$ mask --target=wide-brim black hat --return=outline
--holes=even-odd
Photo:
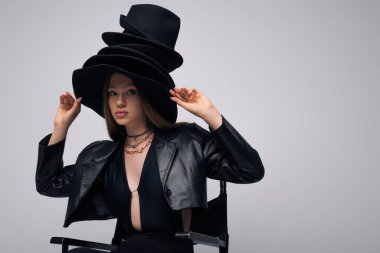
[[[147,94],[149,99],[154,107],[162,117],[171,122],[176,123],[178,112],[176,103],[170,99],[171,95],[167,86],[151,78],[144,77],[120,67],[107,64],[98,64],[83,68],[74,70],[72,77],[73,90],[76,97],[82,97],[81,103],[94,111],[99,115],[104,118],[103,103],[103,88],[107,77],[114,72],[118,72],[127,76],[133,80],[134,85],[143,90]]]

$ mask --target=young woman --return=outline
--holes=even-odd
[[[124,220],[124,228],[128,235],[120,246],[128,248],[128,252],[153,252],[192,252],[192,246],[160,235],[173,234],[177,231],[189,231],[192,207],[205,207],[206,200],[205,177],[221,179],[236,183],[255,183],[264,177],[264,168],[258,154],[229,123],[218,111],[211,101],[199,90],[192,88],[175,88],[170,91],[172,99],[183,108],[201,118],[209,125],[211,133],[194,123],[177,123],[169,127],[160,128],[160,122],[166,122],[148,103],[146,95],[134,85],[132,80],[123,74],[114,72],[104,90],[107,97],[106,123],[111,136],[122,136],[117,146],[115,141],[96,141],[85,147],[79,155],[76,164],[63,166],[62,156],[67,133],[70,126],[80,112],[81,98],[77,99],[66,92],[60,96],[60,102],[54,122],[54,130],[39,142],[39,153],[36,177],[36,186],[39,193],[53,197],[70,197],[66,218],[71,218],[70,222],[82,220],[120,218]],[[84,177],[97,177],[92,174],[100,165],[102,173],[98,172],[97,180],[93,180],[90,186]],[[91,249],[75,248],[71,252],[87,252]],[[176,153],[169,144],[174,140],[176,144]],[[82,202],[73,212],[74,202]],[[164,167],[160,172],[157,163]],[[163,179],[164,173],[170,170]],[[114,154],[106,156],[110,151]],[[103,162],[93,162],[98,159]]]
[[[193,252],[193,244],[175,239],[174,232],[191,230],[192,208],[207,208],[206,177],[234,183],[245,184],[259,182],[264,176],[264,168],[259,155],[217,109],[207,96],[196,88],[176,87],[172,84],[170,89],[150,78],[144,78],[129,71],[133,67],[135,71],[140,64],[144,73],[169,82],[168,75],[159,71],[147,62],[128,56],[120,56],[120,62],[112,62],[118,67],[96,63],[78,72],[74,72],[73,84],[76,97],[67,92],[60,96],[60,101],[54,121],[54,130],[40,140],[36,173],[36,189],[40,194],[52,197],[69,197],[64,226],[68,227],[72,222],[87,220],[102,220],[116,218],[120,221],[123,238],[120,242],[118,252],[182,253]],[[71,125],[81,111],[81,104],[88,106],[104,118],[111,140],[98,140],[89,144],[80,152],[75,163],[64,166],[63,157],[66,136]],[[176,122],[178,105],[208,123],[209,132],[195,123]],[[69,252],[104,252],[80,247]]]

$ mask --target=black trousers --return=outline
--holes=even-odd
[[[179,240],[174,238],[174,235],[166,235],[151,233],[142,233],[140,234],[134,234],[128,235],[124,240],[123,238],[121,242],[117,253],[181,253],[194,253],[193,243],[190,241],[185,241]],[[104,253],[105,251],[98,250],[94,249],[81,247],[71,249],[67,253]]]

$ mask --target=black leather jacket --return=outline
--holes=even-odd
[[[157,137],[156,148],[158,167],[165,197],[172,209],[177,210],[192,207],[200,207],[207,208],[207,198],[206,177],[229,182],[243,184],[259,182],[264,176],[264,167],[257,151],[250,146],[247,142],[227,120],[222,116],[222,125],[214,130],[209,126],[209,132],[194,122],[185,124],[173,130],[159,130],[155,132]],[[67,227],[73,222],[87,220],[102,220],[116,218],[111,213],[97,185],[101,177],[97,177],[110,159],[117,146],[122,145],[122,141],[102,140],[94,141],[85,147],[79,154],[75,163],[64,166],[62,157],[66,138],[59,142],[48,146],[51,133],[39,141],[37,168],[35,177],[37,190],[40,194],[52,197],[69,197],[65,219],[63,227]]]

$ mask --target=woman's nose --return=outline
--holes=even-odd
[[[125,101],[122,97],[119,97],[117,101],[117,105],[120,106],[125,106],[126,102]]]

